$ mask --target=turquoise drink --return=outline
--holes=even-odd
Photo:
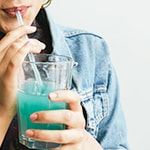
[[[18,117],[20,124],[19,123],[20,137],[20,141],[22,144],[27,143],[28,143],[28,147],[32,148],[41,146],[41,149],[43,144],[43,147],[58,147],[59,145],[60,144],[53,143],[41,142],[40,145],[38,140],[37,144],[39,145],[36,145],[36,141],[27,138],[25,133],[27,129],[55,130],[61,130],[65,129],[65,125],[63,124],[43,124],[35,123],[31,122],[30,118],[29,118],[32,113],[39,111],[48,110],[52,110],[65,109],[67,108],[67,104],[63,102],[52,102],[52,101],[48,99],[48,93],[49,93],[55,90],[54,85],[47,82],[45,84],[43,81],[43,88],[42,88],[36,83],[31,81],[29,82],[24,83],[23,88],[22,86],[23,91],[18,91],[18,98],[17,102],[18,108]]]

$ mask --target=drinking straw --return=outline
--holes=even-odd
[[[29,60],[31,62],[33,63],[31,63],[35,76],[36,79],[38,84],[41,85],[42,85],[42,82],[41,77],[36,65],[35,64],[35,59],[33,54],[31,53],[28,54]],[[20,13],[20,11],[16,11],[16,15],[18,22],[19,25],[24,25],[22,17]],[[25,35],[25,38],[28,39],[28,37],[29,36]]]

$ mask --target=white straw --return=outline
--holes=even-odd
[[[37,81],[41,86],[42,84],[42,82],[41,77],[37,68],[35,64],[34,65],[35,59],[32,53],[29,53],[28,55],[30,63],[31,62],[33,63],[31,63],[35,76],[35,77]],[[19,25],[24,25],[24,23],[22,17],[20,13],[20,11],[16,11],[16,15],[18,22]],[[25,38],[28,39],[28,37],[29,36],[25,35]]]
[[[19,25],[24,25],[24,23],[22,17],[20,13],[20,11],[16,11],[16,15],[18,22]],[[25,35],[25,38],[28,39],[28,37],[29,36]]]

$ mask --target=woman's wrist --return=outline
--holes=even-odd
[[[0,119],[3,118],[9,119],[8,118],[12,119],[15,115],[17,111],[16,106],[16,104],[15,104],[8,106],[0,104],[0,112],[1,116],[0,114]]]
[[[103,149],[100,144],[96,141],[97,140],[93,138],[92,135],[91,135],[86,131],[85,130],[86,134],[85,133],[86,138],[84,140],[83,149],[89,150],[93,149],[94,150],[103,150]]]
[[[0,137],[0,145],[1,145],[8,129],[12,120],[14,117],[16,113],[16,109],[14,108],[10,110],[3,108],[5,107],[0,106],[0,115],[1,113],[0,118],[0,134],[1,132]]]

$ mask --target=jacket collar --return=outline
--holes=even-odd
[[[50,33],[52,37],[53,55],[54,54],[56,54],[68,56],[72,58],[71,52],[69,47],[68,46],[65,40],[65,37],[62,30],[60,29],[58,25],[55,24],[51,16],[50,15],[50,10],[47,8],[45,9],[47,16],[50,28],[50,32],[52,33]]]

